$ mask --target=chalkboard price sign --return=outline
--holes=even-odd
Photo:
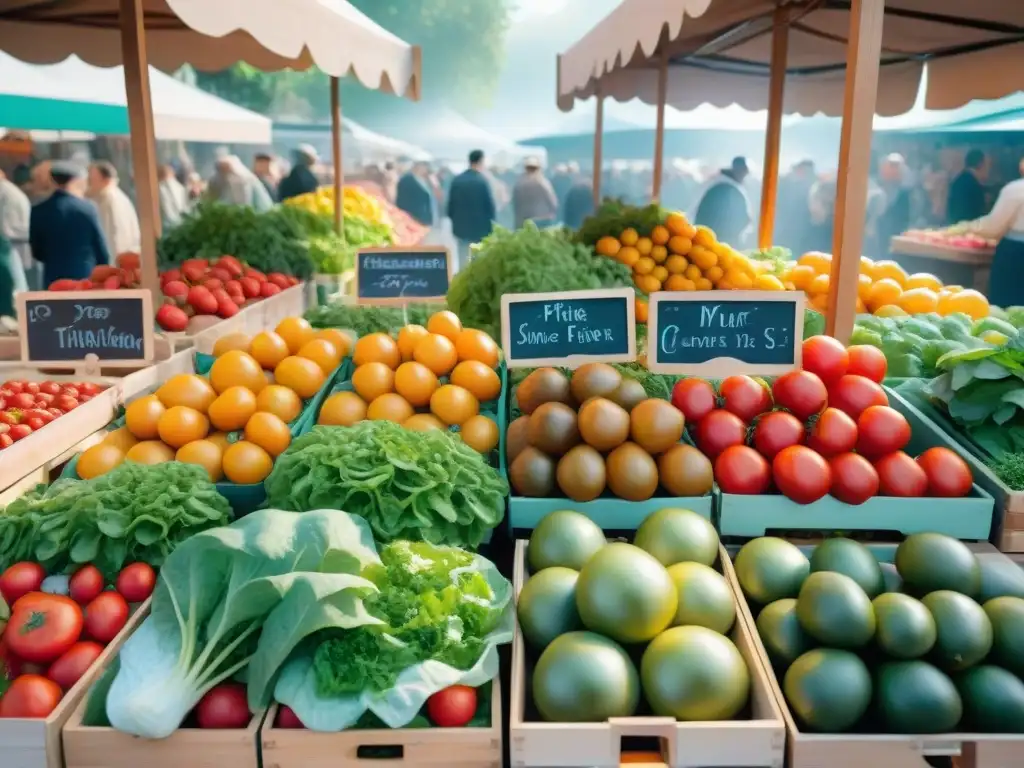
[[[447,249],[442,246],[414,246],[403,248],[368,248],[359,250],[356,265],[356,297],[359,302],[372,304],[407,303],[413,301],[444,300],[448,291],[451,274],[451,263]]]
[[[650,296],[648,332],[648,369],[657,372],[719,378],[736,374],[777,375],[800,367],[803,326],[804,294],[799,292],[717,291],[657,292]]]
[[[154,358],[152,297],[150,292],[145,290],[118,290],[112,291],[60,292],[30,292],[17,294],[17,308],[22,361],[55,366],[81,363],[89,356],[94,356],[106,367],[133,367]]]
[[[635,292],[629,288],[556,293],[510,294],[502,296],[502,343],[508,368],[552,365],[573,368],[588,362],[630,362],[636,359],[635,306]]]

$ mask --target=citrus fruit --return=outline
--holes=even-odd
[[[133,435],[129,429],[125,426],[114,430],[108,433],[104,439],[103,443],[114,445],[124,452],[128,450],[138,442],[137,438]]]
[[[703,247],[695,247],[690,249],[689,258],[700,270],[707,270],[715,266],[718,262],[718,257],[713,251]]]
[[[810,302],[811,308],[822,313],[827,313],[829,308],[829,297],[827,293],[821,293],[813,296]]]
[[[136,439],[143,440],[152,440],[158,437],[158,422],[166,409],[156,395],[149,395],[137,399],[127,406],[125,416],[127,428]]]
[[[886,304],[873,309],[873,314],[878,317],[906,317],[908,313],[896,304]],[[869,309],[871,308],[869,304]]]
[[[332,343],[342,358],[346,357],[351,353],[354,343],[351,337],[343,331],[337,328],[318,329],[314,335],[314,339],[322,339]]]
[[[272,384],[265,387],[256,397],[256,411],[272,413],[287,423],[294,421],[300,414],[302,407],[302,401],[296,393],[287,387],[277,384]]]
[[[423,413],[415,414],[402,423],[403,427],[410,430],[422,432],[436,429],[439,430],[446,430],[447,426],[435,416],[431,414]]]
[[[458,361],[458,355],[454,343],[446,337],[435,333],[430,333],[416,344],[413,356],[415,361],[421,363],[431,370],[437,376],[447,375],[455,366]]]
[[[450,383],[461,387],[467,390],[481,402],[486,402],[496,399],[500,393],[501,383],[499,376],[492,368],[476,360],[468,360],[458,364],[451,374]]]
[[[205,439],[190,442],[179,448],[175,456],[175,460],[184,463],[199,465],[205,469],[212,482],[218,482],[223,476],[222,464],[223,456],[223,448],[215,442]]]
[[[617,252],[616,259],[627,267],[631,267],[635,266],[641,257],[639,252],[634,246],[624,246]]]
[[[179,405],[190,407],[205,413],[217,394],[206,379],[194,374],[179,374],[173,376],[157,389],[156,395],[164,406],[168,408]]]
[[[907,279],[905,288],[909,290],[916,288],[926,288],[936,292],[942,290],[943,286],[941,280],[934,275],[929,273],[913,273]]]
[[[445,310],[436,313],[429,318],[426,328],[428,332],[444,336],[454,342],[458,335],[462,330],[462,322],[452,311]]]
[[[668,251],[671,253],[685,256],[690,252],[693,246],[693,242],[688,238],[683,236],[675,235],[668,241]]]
[[[395,393],[389,393],[380,396],[371,402],[367,408],[366,418],[370,420],[386,420],[402,424],[414,414],[414,409],[402,396]]]
[[[643,258],[649,255],[653,246],[653,243],[651,239],[647,237],[640,237],[634,246]]]
[[[906,287],[908,276],[905,270],[897,262],[890,260],[876,260],[871,268],[871,277],[877,282],[884,279],[890,279],[894,281],[902,288]]]
[[[950,294],[954,294],[962,292],[965,287],[958,285],[946,285],[943,290]]]
[[[314,362],[306,358],[295,356],[288,356],[274,369],[274,378],[276,383],[293,390],[303,400],[313,397],[325,383],[326,377],[320,367]]]
[[[667,291],[681,291],[686,290],[686,285],[693,283],[680,274],[671,274],[663,285],[663,289]]]
[[[702,277],[701,269],[695,264],[691,263],[683,272],[684,277],[694,282]],[[666,276],[663,280],[667,278],[667,274]]]
[[[616,238],[609,236],[604,236],[599,239],[595,245],[595,251],[600,255],[608,257],[614,257],[622,245]]]
[[[125,453],[125,460],[141,464],[152,465],[175,460],[175,451],[169,446],[159,440],[146,440],[138,443]]]
[[[806,290],[812,281],[818,274],[811,265],[800,265],[798,264],[790,269],[787,276],[789,281],[793,283],[796,289],[802,290]]]
[[[257,411],[257,398],[249,389],[239,386],[234,386],[224,391],[211,405],[207,414],[212,425],[215,429],[228,432],[242,429],[250,417]]]
[[[671,234],[667,227],[662,225],[657,225],[652,229],[650,239],[654,245],[663,245],[667,243],[671,236]]]
[[[668,249],[663,245],[656,245],[652,247],[650,258],[657,264],[661,264],[665,262],[668,256]]]
[[[938,296],[936,292],[929,288],[923,287],[907,289],[900,297],[897,304],[909,314],[923,314],[936,311],[938,307]]]
[[[692,238],[694,245],[699,245],[709,247],[714,245],[717,241],[716,233],[710,228],[699,224],[695,229],[695,233]]]
[[[753,278],[744,272],[741,267],[733,266],[726,271],[725,278],[734,289],[743,290],[748,290],[752,288],[753,284]],[[827,291],[827,275],[819,275],[812,283],[812,288],[819,279],[826,278],[826,293]],[[814,292],[809,288],[809,292]]]
[[[341,361],[341,355],[332,343],[323,339],[313,339],[300,348],[298,356],[315,362],[321,369],[325,375],[329,375],[337,368]]]
[[[948,297],[944,303],[950,313],[964,313],[970,315],[972,319],[977,320],[988,316],[990,312],[989,302],[983,294],[973,289],[965,289]]]
[[[634,281],[637,287],[642,291],[646,293],[651,293],[662,289],[662,283],[652,275],[642,275],[634,277]]]
[[[649,257],[641,257],[633,267],[633,271],[638,275],[649,274],[654,269],[655,263],[653,259]]]
[[[873,286],[873,280],[867,275],[862,273],[858,275],[858,283],[857,294],[859,299],[866,302],[870,296],[871,287]]]
[[[76,468],[77,474],[81,479],[86,480],[105,474],[120,465],[125,459],[125,453],[121,448],[114,444],[106,442],[102,442],[87,449],[79,456]]]
[[[696,290],[701,291],[711,290],[715,287],[709,279],[702,277],[695,281],[695,286]],[[640,322],[639,318],[637,318],[637,322]]]
[[[168,409],[160,418],[158,424],[159,438],[172,448],[179,448],[189,442],[205,438],[209,431],[210,422],[208,418],[197,410],[184,406],[175,406]]]
[[[222,453],[225,451],[230,444],[229,437],[227,433],[219,431],[209,432],[205,440],[211,442],[218,447],[219,447]]]
[[[464,442],[479,453],[486,453],[495,448],[499,441],[499,433],[497,425],[493,420],[486,416],[478,414],[469,418],[461,425],[459,433]]]
[[[263,369],[272,370],[289,354],[289,347],[283,338],[275,332],[266,331],[258,334],[253,338],[249,348],[249,353],[260,365]]]
[[[675,275],[682,275],[689,266],[689,262],[686,257],[674,254],[674,255],[668,257],[664,265],[664,266],[669,273]]]
[[[639,233],[633,228],[627,228],[621,232],[618,238],[622,245],[627,246],[635,246],[635,245],[639,239]]]
[[[215,361],[209,372],[209,381],[216,393],[220,394],[232,386],[243,386],[251,390],[255,393],[259,393],[268,383],[262,367],[259,362],[249,354],[237,350],[233,350],[226,353]]]
[[[890,278],[883,278],[875,282],[872,286],[865,302],[868,307],[873,311],[879,307],[887,305],[897,305],[902,294],[902,289],[899,283]]]
[[[824,253],[816,251],[812,251],[802,255],[797,261],[798,266],[807,266],[813,269],[816,274],[826,274],[830,272],[831,268],[832,258],[831,254]]]
[[[223,455],[223,471],[228,480],[237,484],[254,484],[263,482],[270,473],[273,467],[272,459],[264,449],[250,442],[243,440],[230,445]]]
[[[430,411],[448,425],[460,425],[479,412],[479,404],[477,398],[465,388],[457,385],[448,384],[439,388],[432,396],[430,402]]]
[[[785,290],[781,280],[773,275],[767,274],[761,274],[756,277],[754,281],[754,287],[756,290],[779,291]]]
[[[265,412],[256,412],[245,426],[244,435],[245,440],[257,445],[275,457],[284,451],[291,442],[291,433],[286,423],[273,414]]]
[[[308,321],[297,315],[283,319],[274,330],[286,343],[291,354],[296,354],[301,347],[313,339],[316,333]]]
[[[497,367],[499,360],[499,349],[494,340],[486,332],[476,329],[465,329],[456,337],[455,344],[459,361],[473,360],[481,362],[492,368]]]
[[[353,353],[353,362],[357,367],[368,362],[381,362],[393,369],[397,368],[401,361],[401,356],[397,343],[387,333],[372,333],[362,337],[356,342]]]
[[[317,423],[321,425],[340,426],[350,426],[365,419],[367,412],[367,405],[356,393],[348,391],[342,391],[328,397],[324,402],[319,414]]]
[[[369,402],[381,395],[395,390],[395,372],[384,363],[376,362],[371,362],[358,367],[353,374],[352,379],[353,388],[360,397]]]
[[[715,284],[724,277],[724,271],[722,267],[715,265],[717,266],[712,267],[705,272],[705,277],[714,284]]]
[[[250,336],[244,333],[239,332],[226,335],[218,338],[213,347],[212,353],[216,358],[231,350],[236,350],[247,351],[251,342]]]
[[[412,361],[402,363],[394,375],[394,390],[416,408],[428,405],[432,394],[439,386],[437,377],[431,370],[421,363]],[[372,400],[377,396],[369,397],[360,392],[367,400]]]
[[[397,343],[402,361],[409,361],[413,359],[413,351],[416,343],[429,334],[426,328],[421,325],[415,324],[411,324],[405,326],[400,329],[397,337]]]
[[[672,212],[667,215],[664,222],[665,227],[672,235],[684,235],[689,236],[696,233],[694,229],[685,216],[685,215],[679,212]]]
[[[866,256],[861,256],[859,262],[859,273],[861,274],[870,276],[874,267],[874,261]]]

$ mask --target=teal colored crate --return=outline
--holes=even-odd
[[[601,498],[588,502],[579,503],[566,498],[532,498],[513,496],[509,499],[509,530],[533,529],[549,513],[561,510],[573,510],[584,514],[605,530],[634,530],[649,514],[664,508],[681,508],[693,511],[709,520],[713,520],[713,496],[709,494],[701,497],[654,497],[644,502],[633,502],[615,498]]]

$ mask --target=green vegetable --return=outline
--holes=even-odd
[[[649,235],[654,227],[663,223],[667,212],[655,203],[641,207],[630,205],[618,199],[606,199],[594,213],[585,219],[573,237],[574,242],[593,248],[602,236],[617,236],[628,228],[635,229],[640,235]]]
[[[405,309],[400,308],[336,303],[312,308],[305,313],[305,319],[316,328],[340,328],[352,330],[360,337],[375,332],[394,333],[407,324],[425,325],[431,315],[444,309],[444,305],[415,303],[407,305]]]
[[[1008,322],[991,316],[979,320],[975,323],[972,329],[972,335],[979,336],[988,331],[995,331],[1003,334],[1012,339],[1018,335],[1018,329]]]
[[[1008,452],[995,459],[989,460],[988,465],[997,476],[1001,480],[1013,490],[1020,491],[1024,490],[1024,452]]]
[[[898,378],[911,378],[921,376],[924,367],[921,359],[912,354],[905,354],[888,362],[887,376]]]
[[[319,509],[341,509],[366,518],[378,542],[406,539],[477,548],[487,532],[502,520],[508,487],[503,477],[456,435],[445,431],[413,432],[389,421],[365,421],[348,428],[318,427],[294,441],[278,459],[265,484],[269,506],[300,511]]]
[[[852,333],[850,339],[850,345],[867,345],[876,347],[881,349],[883,345],[882,337],[878,332],[856,325]]]
[[[939,340],[943,338],[942,332],[933,324],[925,320],[913,317],[908,319],[900,325],[900,330],[905,334],[909,333],[926,340]]]
[[[781,277],[785,271],[792,263],[792,253],[789,249],[779,246],[773,246],[766,249],[760,249],[748,251],[747,255],[754,260],[764,262],[771,265],[771,269],[769,273],[777,277]]]
[[[822,335],[825,331],[825,319],[824,315],[814,310],[805,308],[804,313],[804,319],[803,338],[806,339],[816,335]]]
[[[143,561],[158,568],[175,548],[198,531],[226,524],[230,518],[230,506],[211,483],[205,470],[197,466],[175,462],[152,465],[125,462],[112,471],[91,480],[61,479],[47,487],[40,486],[12,502],[0,514],[0,571],[23,559],[39,562],[48,573],[69,572],[82,564],[93,563],[110,579],[128,562]]]
[[[1014,306],[1006,309],[1007,321],[1018,329],[1024,327],[1024,307],[1020,306]]]

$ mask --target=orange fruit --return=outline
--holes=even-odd
[[[501,382],[497,373],[485,364],[475,360],[470,360],[459,363],[452,372],[450,378],[450,383],[463,388],[470,392],[481,402],[487,402],[495,399],[499,396],[501,388]]]
[[[861,256],[859,262],[859,273],[865,275],[871,276],[874,265],[874,261],[866,256]]]
[[[797,266],[807,266],[812,268],[816,274],[827,274],[831,271],[832,256],[831,254],[815,251],[804,253],[797,261]]]
[[[360,338],[355,345],[353,355],[353,362],[357,367],[368,362],[381,362],[393,369],[397,368],[401,361],[401,355],[397,343],[387,333],[370,333]]]
[[[702,246],[695,246],[690,249],[689,260],[701,270],[708,270],[714,267],[718,262],[718,256],[714,251]]]
[[[652,275],[634,276],[634,282],[639,289],[645,293],[650,293],[658,291],[662,289],[662,282]]]
[[[648,302],[636,296],[634,303],[635,319],[637,323],[647,323],[649,315],[649,306]]]
[[[210,432],[205,439],[206,441],[210,442],[219,447],[222,453],[225,451],[230,444],[228,434],[224,432],[216,431],[214,432]]]
[[[415,407],[423,407],[429,404],[430,398],[439,385],[437,377],[429,368],[421,363],[413,361],[402,363],[394,374],[394,390],[408,402]],[[368,400],[375,399],[360,392],[363,397]]]
[[[289,352],[294,355],[308,342],[314,339],[315,331],[307,320],[298,316],[284,318],[275,328],[275,332],[286,342]]]
[[[829,298],[827,293],[821,293],[813,296],[810,301],[811,308],[823,313],[827,313],[829,308]]]
[[[326,377],[321,368],[311,360],[293,355],[286,358],[275,368],[274,373],[275,382],[292,390],[303,400],[313,397],[325,383]]]
[[[898,305],[899,298],[902,294],[902,289],[899,283],[892,279],[888,278],[883,278],[875,282],[871,288],[865,303],[872,312],[876,311],[880,307],[887,305]]]
[[[120,465],[125,459],[125,453],[119,446],[106,442],[102,442],[83,451],[77,461],[76,469],[78,477],[84,480],[88,480],[105,474]]]
[[[138,443],[125,454],[125,460],[141,464],[153,465],[174,460],[175,456],[175,451],[163,442],[159,440],[146,440]]]
[[[898,300],[897,304],[909,314],[923,314],[936,311],[938,307],[939,298],[936,292],[928,288],[922,287],[918,288],[914,288],[904,291]]]
[[[245,425],[244,438],[267,451],[270,455],[276,457],[286,449],[292,440],[288,425],[274,414],[263,412],[256,412]]]
[[[359,366],[353,374],[352,379],[353,388],[358,395],[368,402],[383,394],[394,391],[395,377],[395,372],[383,363],[373,362]]]
[[[241,386],[234,386],[224,391],[210,406],[207,414],[212,425],[215,429],[228,432],[242,429],[250,418],[257,410],[257,396],[253,394],[251,390]]]
[[[164,406],[169,408],[178,405],[186,406],[205,413],[210,405],[215,399],[217,394],[206,379],[195,374],[179,374],[173,376],[157,389],[156,395]]]
[[[858,296],[855,303],[855,312],[858,314],[863,314],[868,312],[866,305],[862,299]]]
[[[633,271],[637,274],[643,275],[644,274],[649,274],[655,267],[655,261],[649,257],[641,257],[633,267]]]
[[[416,344],[413,355],[414,360],[423,364],[438,376],[446,375],[454,368],[458,361],[458,355],[454,343],[446,337],[438,334],[430,333]]]
[[[333,344],[342,358],[346,357],[351,353],[354,343],[351,337],[340,329],[334,328],[317,330],[314,335],[314,339],[322,339],[328,341]]]
[[[668,270],[663,266],[657,266],[652,270],[651,275],[653,277],[660,283],[665,281],[669,274]]]
[[[273,370],[283,359],[289,355],[289,348],[284,338],[274,332],[266,331],[258,334],[253,338],[249,348],[249,353],[260,365],[264,370]]]
[[[949,313],[964,313],[970,315],[975,321],[988,316],[990,312],[990,306],[987,298],[978,291],[971,289],[965,289],[948,297],[944,303]]]
[[[178,449],[174,460],[184,463],[199,465],[206,470],[212,482],[217,482],[223,478],[222,464],[224,451],[218,443],[205,439],[190,442]]]
[[[447,426],[435,416],[427,413],[415,414],[401,424],[403,427],[410,430],[422,432],[436,429],[439,430],[446,430]]]
[[[133,435],[129,429],[125,426],[109,432],[104,438],[103,443],[113,445],[119,448],[122,452],[126,452],[138,442],[137,438]]]
[[[397,339],[397,343],[402,361],[409,361],[413,359],[413,351],[416,344],[429,333],[422,325],[414,324],[409,324],[400,329]]]
[[[665,228],[673,235],[691,237],[695,234],[696,230],[683,214],[678,212],[673,212],[668,215],[664,222]]]
[[[639,238],[638,232],[633,228],[626,228],[620,235],[618,239],[625,246],[635,246]]]
[[[812,281],[818,274],[811,265],[800,265],[798,264],[790,269],[788,275],[789,281],[793,283],[796,289],[801,290],[806,290]]]
[[[828,294],[830,286],[830,274],[817,274],[807,285],[806,292],[811,295]]]
[[[269,454],[263,448],[243,439],[229,446],[223,455],[223,471],[228,480],[237,484],[251,484],[262,483],[273,469],[273,463]]]
[[[287,423],[294,421],[300,414],[302,407],[301,398],[292,390],[287,387],[277,384],[271,384],[264,388],[256,397],[256,411],[271,413]]]
[[[669,252],[684,256],[689,253],[693,246],[693,242],[688,238],[678,235],[674,235],[668,242],[668,248]]]
[[[311,360],[317,364],[326,375],[331,374],[340,364],[342,356],[332,342],[322,339],[312,339],[300,348],[297,356]]]
[[[159,436],[162,441],[173,448],[179,448],[189,442],[205,438],[209,431],[210,422],[208,418],[197,410],[184,406],[174,406],[166,411],[160,418],[158,424]]]
[[[709,279],[702,277],[695,281],[695,286],[698,291],[712,290],[714,287],[713,283]]]
[[[462,328],[461,320],[451,311],[445,310],[436,313],[429,318],[426,328],[428,332],[444,336],[454,342]]]
[[[609,236],[604,236],[599,239],[595,245],[595,251],[600,255],[608,257],[614,257],[622,245],[616,238]]]
[[[951,294],[959,293],[963,291],[965,287],[958,285],[952,285],[944,286],[943,290]]]
[[[692,239],[694,246],[698,245],[706,247],[710,247],[717,243],[717,236],[713,230],[706,226],[698,225],[695,233]]]
[[[773,291],[780,291],[785,290],[783,283],[776,276],[768,274],[759,274],[754,280],[754,289],[758,290]]]
[[[657,225],[652,230],[650,239],[654,245],[664,245],[669,241],[671,234],[667,227],[661,225]]]
[[[722,267],[716,265],[705,271],[704,276],[713,283],[716,283],[724,277],[724,271]]]
[[[468,390],[460,386],[448,384],[441,387],[432,395],[430,403],[430,411],[448,425],[460,425],[479,412],[479,404],[477,398]]]
[[[670,274],[683,274],[690,265],[686,257],[674,254],[674,255],[668,257],[664,265],[664,266]]]
[[[890,260],[880,260],[875,262],[871,268],[871,277],[877,282],[883,279],[890,279],[894,281],[902,288],[906,287],[908,276],[905,270],[897,262]]]
[[[870,276],[862,273],[858,275],[858,285],[857,294],[858,298],[865,302],[868,300],[873,282]]]
[[[259,362],[249,354],[237,350],[233,350],[226,353],[215,361],[209,372],[209,380],[215,392],[219,394],[233,386],[243,386],[258,394],[268,383],[262,367]]]
[[[324,402],[319,414],[317,423],[321,425],[342,426],[350,426],[366,419],[367,405],[358,395],[350,391],[342,391],[329,396]]]
[[[497,425],[493,420],[486,416],[478,414],[467,419],[460,427],[459,434],[465,443],[478,452],[484,454],[494,449],[499,441],[499,431]]]
[[[738,268],[734,267],[726,271],[725,278],[734,289],[739,290],[750,290],[753,286],[753,278]]]
[[[695,264],[691,264],[683,271],[683,276],[691,281],[695,281],[699,279],[703,276],[700,268]]]
[[[667,291],[681,291],[686,290],[685,286],[692,282],[680,274],[671,274],[663,285],[663,289]]]
[[[386,420],[402,424],[414,414],[414,408],[401,396],[394,393],[388,393],[380,396],[371,402],[367,409],[366,418],[370,420]]]
[[[663,245],[656,245],[652,247],[650,257],[655,263],[660,264],[664,263],[668,256],[668,249]]]
[[[634,267],[641,257],[640,253],[634,246],[624,246],[617,252],[616,259],[628,267]]]
[[[459,361],[475,360],[483,363],[492,368],[497,367],[499,360],[499,350],[495,341],[486,332],[476,329],[465,329],[456,337],[455,344]]]
[[[926,288],[931,290],[937,292],[943,289],[943,284],[935,275],[928,273],[912,273],[907,279],[905,288],[909,290],[917,288]]]
[[[251,342],[251,337],[247,334],[238,332],[226,335],[218,338],[213,347],[212,353],[216,358],[229,351],[234,350],[247,351]]]
[[[643,256],[648,256],[651,252],[653,245],[653,243],[651,239],[647,237],[640,237],[635,246],[638,252]]]
[[[166,409],[156,395],[148,395],[135,400],[127,406],[125,415],[127,428],[137,440],[152,440],[158,437],[158,423],[161,416],[165,413]]]
[[[873,314],[878,317],[884,317],[888,318],[895,317],[906,317],[908,316],[905,310],[895,304],[886,304],[874,309]]]

